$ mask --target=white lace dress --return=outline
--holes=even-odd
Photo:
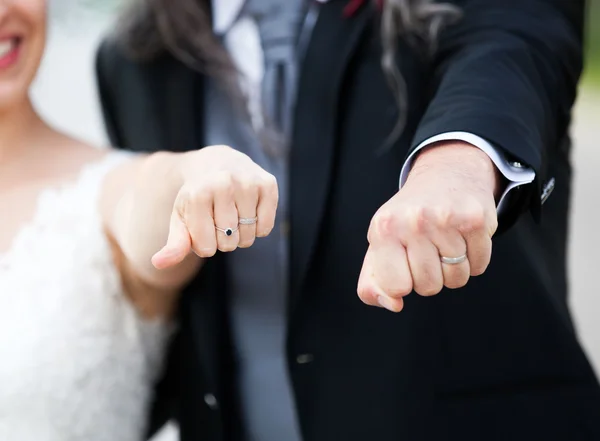
[[[110,247],[104,235],[98,211],[98,199],[101,183],[107,171],[125,159],[125,154],[111,153],[98,163],[86,166],[75,183],[44,192],[40,197],[35,218],[21,230],[10,249],[0,257],[0,441],[137,441],[143,438],[152,383],[159,372],[161,359],[169,331],[164,324],[142,320],[125,297],[112,259]]]

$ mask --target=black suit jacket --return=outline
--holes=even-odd
[[[395,124],[398,110],[381,72],[376,10],[366,6],[354,18],[342,19],[343,0],[323,4],[302,66],[293,138],[291,174],[291,269],[287,355],[302,431],[305,441],[561,440],[600,440],[600,393],[596,379],[580,347],[568,312],[565,260],[571,173],[567,132],[582,60],[583,1],[571,0],[461,0],[464,19],[441,35],[436,56],[429,61],[404,45],[399,48],[399,62],[408,86],[410,112],[405,132],[392,148],[382,153],[379,149]],[[356,296],[357,280],[367,245],[366,234],[372,214],[397,191],[399,172],[407,155],[419,142],[439,133],[458,130],[477,134],[537,171],[535,184],[517,191],[511,214],[502,223],[507,232],[495,240],[492,262],[485,275],[471,280],[467,287],[428,299],[412,294],[399,315],[363,305]],[[172,416],[180,423],[183,441],[236,441],[239,422],[236,411],[235,362],[228,332],[226,255],[217,255],[183,294],[180,310],[181,331],[173,347],[165,380],[158,388],[155,423]],[[150,62],[133,62],[116,45],[106,41],[98,53],[98,80],[107,127],[114,145],[137,150],[183,150],[203,147],[199,100],[204,79],[167,55]],[[541,210],[540,201],[542,184],[553,176],[556,188]]]

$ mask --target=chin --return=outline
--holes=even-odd
[[[15,37],[10,39],[0,39],[0,111],[4,113],[12,108],[18,108],[28,102],[30,86],[38,70],[43,52],[43,45],[39,46],[35,40],[26,40],[19,37]]]
[[[15,87],[7,84],[3,86],[0,81],[0,113],[5,114],[11,111],[16,111],[21,108],[28,103],[28,88],[19,87]]]

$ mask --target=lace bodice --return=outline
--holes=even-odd
[[[108,171],[126,158],[124,153],[110,153],[102,161],[85,167],[76,182],[46,191],[40,196],[35,217],[19,233],[8,251],[0,256],[0,417],[0,441],[135,441],[142,440],[151,386],[160,368],[160,361],[168,333],[166,325],[141,319],[123,293],[119,276],[114,265],[109,244],[104,234],[98,210],[98,198],[102,181]]]

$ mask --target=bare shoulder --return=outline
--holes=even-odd
[[[63,176],[77,176],[87,169],[98,167],[103,169],[101,185],[101,202],[108,197],[109,201],[123,184],[131,177],[130,170],[141,156],[107,147],[97,147],[80,140],[61,133],[55,132],[51,138],[52,150],[56,158],[60,158],[59,164]]]
[[[76,181],[79,176],[87,169],[97,164],[101,164],[109,157],[116,154],[114,150],[106,148],[97,147],[59,132],[53,131],[47,131],[44,135],[43,139],[39,144],[43,146],[36,155],[36,159],[31,161],[31,165],[37,169],[35,174],[42,180],[51,181]]]
[[[55,132],[48,140],[52,151],[60,158],[65,171],[69,170],[75,173],[87,165],[100,161],[105,157],[111,153],[110,149],[95,147],[85,142],[68,136],[62,133]]]
[[[54,132],[46,138],[51,147],[52,163],[52,174],[60,176],[62,181],[78,182],[80,178],[91,173],[96,176],[96,189],[98,208],[102,217],[106,219],[107,215],[113,212],[124,192],[135,175],[135,166],[137,157],[112,148],[97,147],[59,132]],[[41,161],[46,163],[50,161]]]

